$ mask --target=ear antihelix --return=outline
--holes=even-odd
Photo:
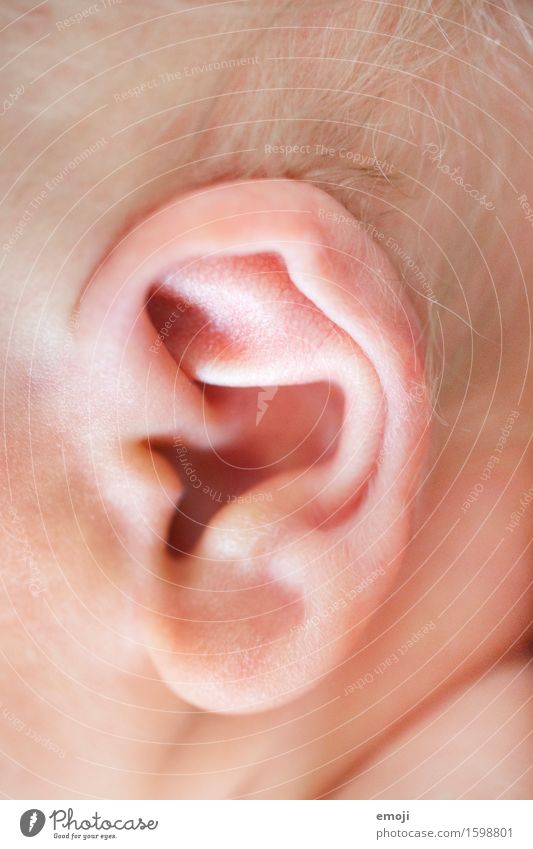
[[[164,339],[165,357],[154,356],[154,370],[161,369],[161,381],[172,367],[200,391],[185,398],[176,417],[176,398],[169,409],[168,443],[190,491],[177,506],[197,528],[191,533],[174,521],[172,544],[154,563],[139,600],[147,646],[160,673],[176,692],[202,708],[226,711],[262,710],[290,700],[316,683],[353,652],[365,623],[389,590],[409,533],[411,502],[419,478],[428,412],[417,326],[394,268],[356,220],[319,188],[284,180],[223,184],[182,197],[150,217],[120,247],[105,270],[112,294],[114,275],[124,288],[116,301],[122,325],[145,305],[153,339],[158,338],[170,303],[183,305]],[[266,412],[257,418],[261,387],[275,387]],[[378,570],[379,580],[367,581],[364,594],[351,591]],[[202,431],[185,426],[189,415],[202,422]]]

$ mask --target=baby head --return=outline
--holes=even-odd
[[[2,623],[6,677],[16,705],[36,722],[39,694],[57,738],[71,740],[70,721],[56,714],[58,702],[82,718],[95,710],[109,729],[132,719],[123,703],[150,704],[164,691],[199,708],[241,714],[286,705],[356,669],[368,630],[399,621],[397,603],[410,610],[475,535],[478,548],[444,581],[443,592],[465,588],[500,537],[512,553],[520,535],[505,531],[528,477],[521,460],[528,436],[524,408],[532,389],[527,376],[533,199],[528,153],[530,13],[527,3],[294,3],[132,4],[102,0],[90,6],[10,4],[2,33],[9,93],[3,108],[2,356],[4,367],[4,549]],[[521,568],[466,632],[478,662],[477,637],[498,622],[524,590]],[[443,641],[475,611],[479,600],[469,590],[438,636]],[[494,631],[497,646],[510,646],[522,626],[520,607],[515,619]],[[491,598],[502,572],[494,565],[477,591]],[[424,582],[410,579],[425,563]]]

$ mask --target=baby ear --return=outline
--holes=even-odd
[[[139,428],[153,448],[171,460],[183,486],[170,526],[166,549],[161,544],[138,586],[138,612],[147,648],[165,681],[181,696],[205,709],[236,712],[266,709],[298,696],[353,653],[365,624],[389,591],[408,538],[414,497],[419,478],[428,407],[416,322],[394,268],[360,223],[322,191],[304,183],[281,180],[223,184],[182,197],[148,217],[127,235],[101,268],[87,295],[86,309],[97,311],[106,347],[106,368],[129,367],[139,394]]]

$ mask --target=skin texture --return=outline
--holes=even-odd
[[[36,9],[15,2],[2,15],[5,88],[25,91],[2,116],[2,291],[3,433],[0,744],[3,755],[0,792],[13,798],[522,798],[530,795],[527,702],[531,686],[528,657],[531,508],[523,495],[531,489],[530,224],[516,195],[533,198],[527,143],[530,128],[524,46],[493,10],[509,56],[495,84],[474,63],[452,19],[443,22],[457,47],[406,87],[383,69],[369,82],[348,80],[343,62],[361,44],[361,67],[383,44],[362,36],[367,21],[340,3],[337,16],[351,32],[330,31],[328,13],[279,5],[276,19],[254,4],[172,9],[112,5],[66,25],[72,4],[46,3]],[[204,519],[205,502],[191,497],[190,512],[215,525],[196,542],[190,520],[176,519],[174,506],[185,490],[174,439],[179,436],[210,486],[250,491],[213,458],[213,443],[233,465],[270,466],[293,451],[326,404],[329,416],[278,474],[312,468],[283,499],[234,504]],[[358,492],[370,473],[395,497],[375,507],[379,555],[351,572],[364,500],[348,501],[331,482],[337,454],[315,461],[338,428],[348,436],[346,490]],[[216,249],[232,259],[217,269],[226,300],[219,300],[210,263],[172,281],[190,305],[154,354],[166,309],[162,282],[188,259]],[[280,528],[292,547],[288,568],[252,557],[254,571],[241,569],[244,553],[264,526]],[[300,150],[319,141],[331,150],[347,149],[394,165],[390,180],[356,167],[347,157]],[[242,607],[259,619],[258,644],[266,645],[259,683],[247,627],[228,631],[227,620],[243,620]],[[260,266],[234,263],[242,233],[261,244]],[[257,386],[282,386],[256,429]],[[201,605],[197,590],[231,587],[231,600]],[[357,401],[370,417],[362,444],[349,413]],[[476,197],[463,190],[442,166],[450,163],[480,189]],[[235,68],[185,72],[231,56],[251,59]],[[320,571],[302,574],[321,544],[328,552]],[[322,353],[314,373],[294,340]],[[239,658],[222,671],[215,651],[219,643]],[[406,383],[413,403],[402,415],[394,405]],[[440,161],[423,152],[446,133]],[[228,558],[223,575],[196,564]],[[318,493],[318,510],[289,522]],[[299,145],[292,153],[267,153],[265,145]],[[168,542],[179,549],[180,590]],[[267,477],[252,484],[264,494],[276,491]],[[497,201],[497,215],[478,202],[482,194]],[[321,278],[316,292],[305,287],[306,273]],[[191,337],[207,323],[209,335],[191,346]],[[232,203],[247,225],[225,218]],[[330,519],[340,499],[344,509],[338,523]],[[278,286],[272,305],[264,279]],[[411,258],[423,276],[408,277]],[[333,400],[319,386],[343,390]],[[394,31],[394,9],[382,23]],[[380,458],[387,427],[395,429]],[[371,272],[351,274],[354,261]]]
[[[87,319],[87,338],[99,340],[87,358],[122,376],[113,396],[124,398],[123,384],[146,385],[144,405],[152,410],[152,387],[172,382],[174,415],[163,415],[157,434],[162,444],[177,432],[188,450],[202,450],[219,460],[223,492],[233,485],[244,463],[264,472],[262,482],[246,489],[247,501],[223,505],[190,552],[183,551],[177,534],[176,553],[149,582],[148,593],[156,596],[151,633],[157,649],[155,660],[167,680],[196,704],[212,710],[263,710],[295,697],[343,660],[357,640],[354,618],[363,620],[385,594],[409,531],[409,501],[420,463],[429,418],[415,316],[403,301],[399,280],[367,236],[329,222],[345,211],[324,193],[296,181],[255,181],[225,184],[188,196],[156,213],[120,244],[91,284],[80,311]],[[166,343],[167,356],[139,359],[143,336],[154,331],[141,320],[131,333],[146,281],[164,279],[165,301],[178,298],[183,310]],[[254,410],[227,409],[233,392],[249,387],[284,384],[284,389],[267,412],[271,422],[278,418],[278,433],[259,428]],[[299,390],[298,413],[304,418],[280,453],[279,465],[271,454],[270,438],[278,444],[294,415],[293,386]],[[369,585],[355,615],[346,602],[328,624],[330,607],[363,580]],[[335,423],[328,396],[315,411],[314,392],[319,384],[345,400]],[[241,461],[223,466],[219,452],[230,447]],[[318,457],[299,444],[310,435],[318,442]],[[386,564],[391,576],[373,585],[371,575]],[[128,329],[128,347],[113,329]],[[158,286],[151,301],[158,303]],[[198,380],[209,388],[200,392]]]

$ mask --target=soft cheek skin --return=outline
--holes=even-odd
[[[96,640],[104,654],[112,641],[118,658],[120,641],[115,643],[116,634],[131,634],[131,613],[125,588],[133,578],[131,566],[132,551],[141,573],[152,557],[154,546],[164,545],[168,519],[181,486],[162,458],[149,456],[145,448],[121,447],[116,432],[108,426],[113,417],[113,406],[97,400],[94,394],[95,377],[66,332],[55,347],[50,336],[32,362],[22,356],[25,343],[31,353],[28,338],[34,315],[27,314],[10,352],[6,369],[10,416],[3,438],[6,449],[2,491],[2,512],[7,518],[5,541],[7,554],[3,571],[4,596],[11,621],[28,628],[39,646],[48,646],[59,663],[65,647],[55,616],[65,617],[66,627],[76,629],[86,647]],[[116,629],[115,637],[105,631],[112,623]],[[101,631],[96,623],[106,623]]]
[[[5,761],[2,773],[14,793],[76,797],[85,793],[113,795],[113,782],[88,765],[80,774],[80,757],[88,757],[87,743],[95,760],[124,759],[129,748],[122,738],[126,727],[134,739],[142,730],[142,711],[138,706],[151,699],[164,699],[157,678],[136,641],[133,595],[132,551],[140,571],[151,562],[153,537],[164,530],[158,515],[166,508],[159,487],[167,472],[160,467],[155,475],[144,457],[129,456],[130,487],[122,486],[121,454],[94,444],[101,430],[89,427],[84,412],[84,388],[89,375],[79,368],[60,374],[50,367],[46,376],[33,372],[30,386],[27,367],[9,360],[10,422],[4,433],[8,461],[2,488],[3,546],[0,598],[1,609],[2,745]],[[111,710],[118,698],[124,700],[119,711]],[[132,514],[140,531],[132,535]],[[157,525],[146,531],[151,518]]]

